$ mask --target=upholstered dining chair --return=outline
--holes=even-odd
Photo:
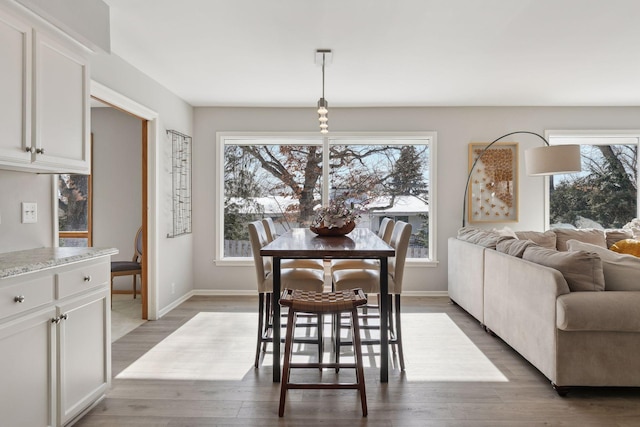
[[[319,259],[285,259],[281,261],[281,268],[308,268],[325,271],[323,270],[325,269],[323,260]],[[261,220],[265,230],[268,242],[274,241],[277,235],[275,224],[272,218],[268,217]]]
[[[111,292],[113,295],[113,277],[130,275],[133,276],[133,298],[136,299],[137,289],[137,284],[136,277],[142,274],[142,267],[141,263],[142,259],[143,241],[142,227],[140,227],[137,232],[134,241],[134,254],[131,261],[111,261]]]
[[[395,249],[395,257],[389,259],[388,272],[388,284],[390,303],[389,331],[380,333],[390,333],[389,343],[397,349],[401,371],[405,370],[402,342],[401,311],[401,297],[405,263],[412,229],[411,225],[402,221],[396,221],[389,244]],[[332,272],[333,285],[336,291],[357,288],[361,288],[365,294],[374,293],[380,294],[380,269],[345,269]],[[363,340],[363,344],[380,344],[379,340]],[[336,358],[339,354],[339,334],[336,335],[337,349]]]
[[[379,263],[377,260],[363,259],[341,259],[337,260],[332,260],[330,267],[332,272],[345,269],[375,269],[379,268]],[[394,220],[385,216],[381,221],[377,235],[388,244],[390,241],[394,226]]]
[[[258,322],[258,334],[254,367],[259,368],[261,348],[266,349],[266,344],[273,341],[271,331],[272,327],[280,327],[280,319],[272,319],[272,309],[273,277],[270,258],[260,256],[260,249],[269,243],[266,231],[262,221],[255,221],[248,224],[249,235],[255,267],[259,303],[258,308],[259,317]],[[307,291],[322,292],[324,288],[324,272],[316,269],[300,268],[281,268],[281,282],[283,288],[298,289]],[[318,315],[318,328],[317,339],[295,339],[298,341],[318,343],[318,352],[319,360],[322,361],[322,342],[323,338],[322,329],[322,316]]]

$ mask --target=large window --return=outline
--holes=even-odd
[[[574,174],[557,175],[550,177],[549,198],[549,220],[551,227],[588,228],[619,228],[638,216],[638,172],[637,168],[639,135],[601,134],[594,133],[582,135],[549,135],[550,144],[581,144],[582,172]]]
[[[414,227],[408,257],[427,260],[433,258],[430,241],[433,220],[429,208],[433,200],[432,188],[433,170],[432,162],[435,134],[367,135],[358,137],[336,134],[323,138],[316,135],[290,136],[246,136],[222,133],[219,137],[222,176],[219,191],[220,197],[221,239],[217,258],[242,258],[251,256],[247,227],[248,222],[267,217],[273,218],[279,234],[293,227],[307,227],[313,220],[315,210],[337,196],[364,208],[357,226],[377,231],[383,217],[407,221]]]

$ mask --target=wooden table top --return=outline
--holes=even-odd
[[[371,230],[362,228],[357,228],[345,236],[319,236],[306,228],[295,228],[280,236],[260,250],[261,256],[272,256],[284,258],[325,258],[329,259],[340,258],[370,258],[391,257],[395,255],[395,249],[385,242]]]

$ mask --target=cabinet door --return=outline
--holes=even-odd
[[[54,362],[55,325],[51,322],[57,311],[52,307],[37,313],[20,317],[16,320],[0,326],[0,381],[5,385],[0,388],[0,424],[8,426],[40,427],[54,425]]]
[[[90,173],[90,150],[88,125],[89,121],[89,70],[87,58],[37,31],[34,36],[35,49],[34,70],[35,83],[34,88],[35,101],[34,116],[35,163],[40,168],[55,172]]]
[[[105,393],[110,384],[111,371],[110,366],[111,356],[109,290],[104,290],[74,299],[67,303],[58,306],[58,314],[61,318],[58,328],[58,424],[63,425],[82,412]]]
[[[31,145],[31,48],[31,28],[20,21],[0,11],[0,56],[2,63],[0,70],[0,129],[2,133],[0,140],[0,163],[1,167],[23,166],[30,167],[32,153],[26,151]]]

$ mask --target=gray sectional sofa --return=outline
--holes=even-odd
[[[565,395],[571,386],[640,386],[640,259],[627,255],[614,255],[607,261],[606,237],[602,231],[602,240],[594,243],[591,237],[577,240],[582,247],[572,253],[558,251],[542,238],[537,243],[492,231],[478,232],[482,237],[469,238],[463,232],[448,241],[448,289],[451,300],[475,317],[482,325],[507,343],[546,376],[559,394]],[[559,232],[562,237],[553,238],[554,243],[566,249],[576,241]],[[621,274],[618,270],[618,257],[633,257],[623,259],[628,268]],[[556,258],[562,259],[555,269],[549,266],[554,264]],[[569,267],[563,259],[569,258]],[[532,237],[522,233],[520,237]],[[577,279],[587,282],[578,284]],[[547,232],[545,238],[553,237]]]

